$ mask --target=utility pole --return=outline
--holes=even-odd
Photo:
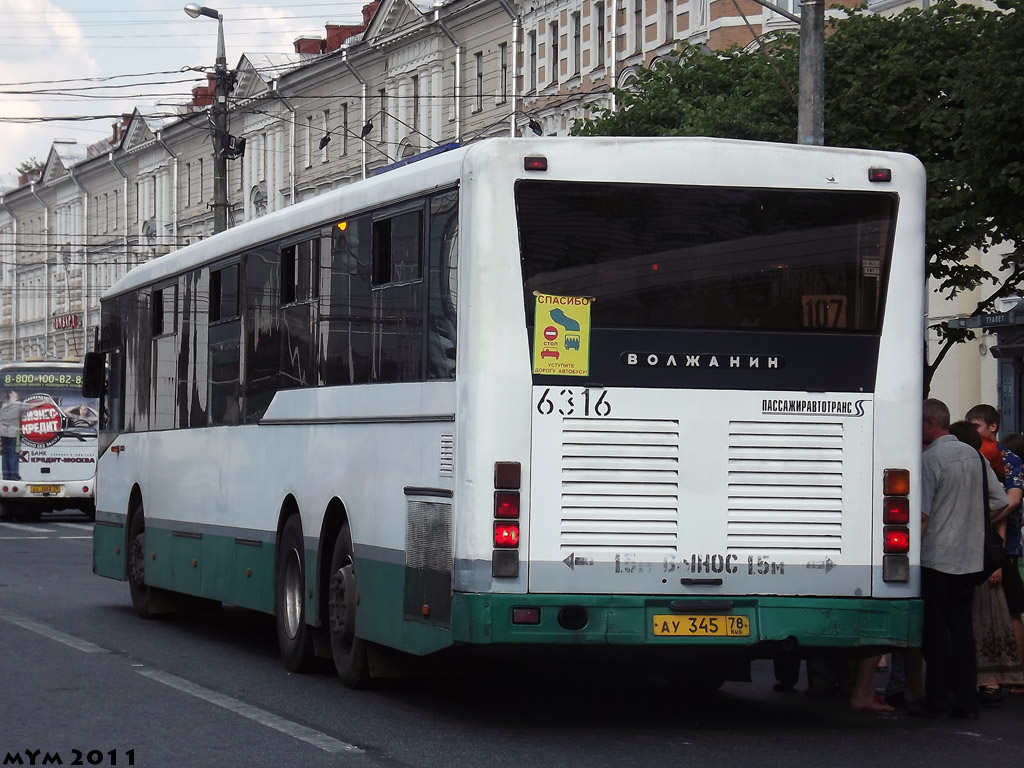
[[[227,186],[227,160],[225,152],[228,136],[228,108],[227,104],[228,86],[228,74],[223,31],[223,16],[218,13],[218,46],[215,67],[215,101],[212,108],[213,123],[212,136],[214,155],[214,234],[227,230],[227,211],[228,207]]]
[[[801,11],[799,17],[769,0],[753,0],[758,4],[799,25],[799,36],[800,40],[799,59],[798,133],[797,140],[798,144],[824,145],[824,0],[802,0],[800,7]]]
[[[192,18],[204,16],[218,20],[218,33],[217,56],[215,64],[215,91],[214,102],[211,108],[211,132],[214,160],[214,234],[225,231],[227,227],[228,198],[227,193],[227,156],[226,151],[229,139],[228,128],[228,113],[227,100],[230,77],[227,66],[223,27],[223,15],[215,9],[190,3],[183,9]]]
[[[800,22],[798,131],[797,144],[824,145],[824,0],[802,0]]]

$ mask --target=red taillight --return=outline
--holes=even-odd
[[[887,525],[900,525],[904,526],[909,524],[910,515],[909,506],[909,499],[902,497],[885,497],[883,500],[883,522]]]
[[[524,169],[528,171],[546,171],[548,167],[547,157],[539,156],[524,157]]]
[[[88,494],[89,492],[89,487],[87,486],[83,486],[82,489],[83,494]]]
[[[520,531],[518,522],[501,522],[499,521],[494,523],[494,546],[500,548],[515,548],[519,546],[519,537]]]
[[[494,517],[501,519],[518,519],[520,512],[520,495],[518,491],[497,491],[494,495]]]
[[[909,551],[910,534],[908,529],[903,527],[884,527],[884,553],[890,553],[903,554]]]
[[[495,462],[494,469],[494,487],[497,489],[505,489],[518,490],[521,486],[521,464],[518,462]]]
[[[518,624],[535,625],[540,624],[540,609],[536,607],[513,607],[513,624]]]
[[[907,496],[910,492],[910,475],[909,470],[903,469],[885,469],[883,473],[883,494],[887,496]]]
[[[892,173],[891,169],[887,168],[874,167],[869,169],[869,182],[890,182],[892,178]]]

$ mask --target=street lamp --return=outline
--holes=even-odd
[[[218,20],[218,33],[217,56],[215,66],[215,98],[211,110],[211,133],[214,152],[214,232],[218,233],[227,229],[227,159],[225,151],[228,136],[227,111],[228,74],[223,29],[223,15],[215,9],[190,3],[184,6],[185,12],[192,18],[203,16]]]

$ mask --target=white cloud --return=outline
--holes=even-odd
[[[0,0],[0,13],[8,20],[3,37],[14,42],[0,46],[0,81],[9,85],[47,80],[74,81],[69,86],[82,88],[81,78],[159,72],[179,73],[186,67],[212,67],[216,56],[217,21],[207,18],[190,19],[178,4],[169,9],[165,2],[142,0],[128,6],[107,0]],[[302,5],[303,0],[280,0],[274,5],[231,5],[224,19],[225,43],[228,66],[234,68],[245,52],[285,52],[293,50],[293,39],[302,35],[325,36],[325,22],[361,23],[359,6],[345,6],[344,19],[332,17],[298,18],[318,14],[318,6]],[[168,112],[166,105],[188,101],[191,78],[202,79],[201,72],[158,76],[149,79],[186,81],[175,85],[146,84],[144,79],[131,81],[139,85],[117,91],[124,99],[59,98],[53,95],[20,96],[0,95],[0,117],[34,117],[72,115],[119,115],[137,107],[144,111]],[[32,157],[45,162],[54,139],[69,138],[87,146],[109,135],[116,117],[82,122],[0,123],[0,175]],[[19,89],[47,89],[57,85],[25,85]]]
[[[48,0],[0,0],[0,14],[11,21],[6,34],[16,42],[0,47],[0,71],[5,90],[38,90],[56,87],[48,84],[19,85],[49,80],[64,80],[98,75],[99,67],[74,17]],[[19,163],[32,157],[44,162],[53,139],[60,136],[60,124],[36,123],[21,124],[4,122],[0,124],[0,172],[11,172]],[[51,96],[40,94],[31,96],[2,94],[0,98],[0,114],[4,117],[39,117],[58,114],[74,114],[80,112],[82,106],[71,100],[57,101]]]

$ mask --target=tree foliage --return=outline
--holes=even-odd
[[[989,294],[976,306],[975,315],[991,308],[997,298],[1016,293],[1024,276],[1024,182],[1024,103],[1019,96],[1024,89],[1024,0],[1000,0],[993,10],[942,0],[924,10],[910,9],[890,18],[855,10],[830,23],[825,44],[825,139],[827,144],[908,152],[922,159],[928,176],[927,273],[948,297],[991,283]],[[617,89],[618,111],[599,110],[575,128],[580,135],[699,135],[790,142],[796,137],[799,44],[795,33],[777,35],[760,46],[710,54],[694,46],[682,45],[677,54],[641,71],[629,89]],[[1006,250],[1000,266],[1001,279],[967,259],[970,249],[1001,247]],[[926,372],[928,382],[952,343],[973,337],[970,332],[936,327],[946,343]]]
[[[21,162],[16,168],[17,173],[22,174],[32,173],[41,171],[45,164],[37,159],[38,158],[33,157],[29,159]]]

